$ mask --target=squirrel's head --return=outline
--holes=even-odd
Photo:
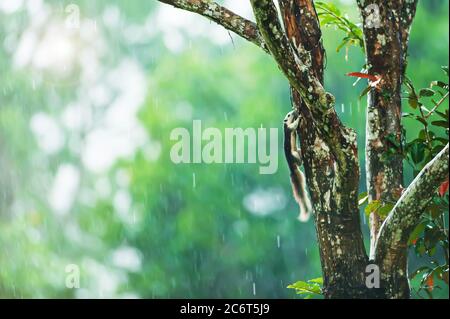
[[[290,129],[290,130],[294,130],[297,128],[299,120],[299,115],[297,111],[295,109],[287,114],[284,120],[284,125]]]

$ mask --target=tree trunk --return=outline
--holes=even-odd
[[[381,80],[368,94],[366,134],[366,181],[369,197],[369,201],[378,200],[384,203],[396,203],[402,193],[403,185],[403,162],[402,149],[397,147],[402,144],[403,139],[402,116],[402,104],[401,91],[407,63],[407,53],[410,27],[415,14],[417,1],[396,0],[388,1],[375,0],[370,4],[366,1],[358,1],[364,24],[363,28],[365,40],[366,58],[368,74],[380,76]],[[392,297],[409,298],[410,290],[407,275],[407,246],[397,247],[403,252],[397,263],[401,270],[389,274],[381,273],[386,282],[396,282],[387,286],[396,286],[398,289],[389,293],[386,297]],[[371,260],[375,260],[376,250],[376,245],[380,229],[384,220],[378,213],[372,212],[369,219],[371,240],[369,256]]]
[[[332,144],[320,137],[323,127],[317,127],[312,114],[298,92],[292,88],[292,100],[293,108],[298,110],[301,117],[298,133],[300,137],[305,172],[313,205],[316,230],[318,240],[324,283],[324,294],[326,298],[349,298],[368,297],[369,292],[365,285],[365,269],[368,263],[360,227],[360,220],[357,202],[359,179],[359,167],[357,155],[356,135],[350,130],[344,129],[334,110],[330,113],[328,122],[330,130],[337,132],[341,137],[339,148],[343,147],[347,150],[340,159],[335,153]],[[313,3],[309,0],[298,0],[294,1],[279,1],[287,35],[295,48],[300,44],[311,53],[311,63],[314,74],[323,85],[324,55],[319,22]]]
[[[357,204],[357,197],[359,177],[359,169],[356,157],[350,158],[346,166],[342,168],[342,162],[335,159],[328,145],[316,135],[316,128],[309,125],[310,121],[304,117],[301,122],[300,131],[302,138],[301,146],[304,151],[303,159],[306,176],[314,209],[314,218],[319,247],[324,283],[324,294],[326,298],[360,298],[367,297],[369,292],[365,285],[365,269],[368,263],[368,259],[365,250],[360,225],[359,210]],[[356,143],[352,143],[352,148],[356,149]]]

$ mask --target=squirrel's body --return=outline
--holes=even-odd
[[[304,174],[300,169],[302,162],[302,155],[297,145],[297,129],[299,121],[298,115],[295,111],[291,111],[286,116],[284,123],[284,150],[290,173],[290,178],[294,197],[299,206],[300,211],[299,220],[303,222],[307,221],[309,218],[312,210],[312,206],[306,190],[306,183]]]

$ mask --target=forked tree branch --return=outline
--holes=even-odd
[[[177,8],[199,14],[218,24],[260,47],[265,51],[269,52],[261,36],[255,23],[242,17],[213,1],[209,0],[157,0],[163,3],[171,5]]]
[[[436,193],[437,188],[449,177],[449,143],[432,161],[431,160],[413,181],[401,197],[381,227],[376,246],[376,255],[375,262],[380,266],[382,273],[388,275],[394,272],[403,272],[407,270],[399,267],[406,250],[409,237],[411,233],[419,222],[427,206],[432,198]]]

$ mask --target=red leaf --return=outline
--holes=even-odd
[[[439,189],[439,193],[441,197],[443,197],[449,189],[449,179],[448,179],[440,185]]]
[[[434,288],[434,279],[432,274],[427,277],[426,282],[427,288],[429,292],[432,292]]]
[[[374,75],[358,72],[352,72],[347,74],[347,76],[350,76],[355,77],[368,79],[373,82],[379,81],[380,77],[379,75]]]

